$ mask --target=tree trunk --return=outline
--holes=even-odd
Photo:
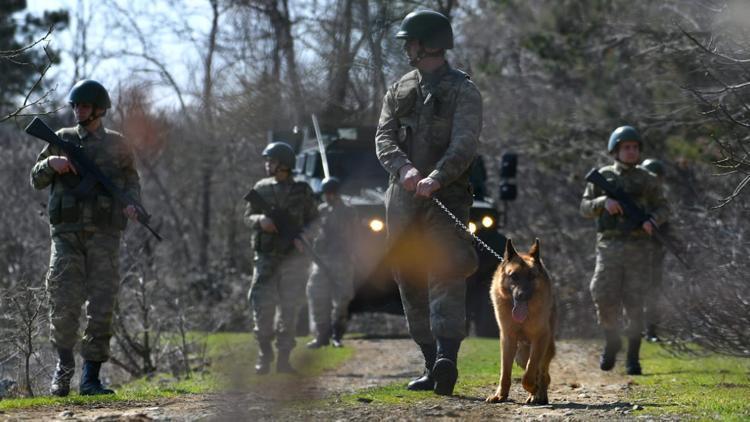
[[[294,39],[292,33],[292,24],[289,12],[288,0],[268,0],[267,7],[264,11],[267,15],[273,28],[276,39],[276,45],[284,59],[286,65],[287,77],[291,86],[292,111],[294,115],[292,117],[294,124],[300,124],[306,114],[306,109],[302,84],[297,65],[295,52]]]
[[[331,31],[333,39],[332,48],[332,56],[334,59],[331,65],[329,80],[329,102],[323,115],[325,120],[331,121],[342,116],[345,111],[345,103],[349,78],[349,73],[352,66],[351,44],[352,22],[353,18],[352,9],[353,0],[341,0],[339,3],[341,11],[337,14],[340,18],[335,29]]]
[[[210,0],[212,8],[212,24],[209,36],[207,50],[204,62],[203,88],[202,97],[203,112],[206,119],[206,153],[203,161],[201,195],[202,204],[201,209],[201,226],[199,252],[199,265],[204,274],[208,273],[210,244],[211,238],[211,195],[213,171],[215,164],[215,141],[213,137],[216,133],[214,125],[213,83],[212,72],[213,57],[215,53],[219,19],[218,0]]]
[[[373,33],[373,28],[370,21],[370,4],[369,0],[360,0],[359,3],[361,10],[363,25],[363,31],[366,35],[371,58],[370,69],[371,80],[374,84],[372,89],[371,112],[371,121],[377,121],[380,113],[380,105],[386,90],[386,80],[383,68],[383,61],[382,42],[385,32],[382,27],[377,30],[377,33]],[[377,14],[377,21],[384,21],[386,17],[387,7],[387,1],[383,0],[377,0],[378,9]]]

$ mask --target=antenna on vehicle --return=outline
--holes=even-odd
[[[319,125],[318,120],[314,113],[311,115],[312,119],[315,133],[317,140],[318,146],[322,161],[325,178],[329,178],[330,174],[326,152],[321,133]]]

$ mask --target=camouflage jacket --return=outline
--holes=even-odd
[[[476,155],[482,123],[482,99],[479,91],[466,74],[452,68],[447,63],[431,74],[423,74],[417,70],[407,73],[387,91],[384,99],[375,141],[377,155],[382,165],[391,175],[391,183],[397,182],[399,168],[410,163],[424,176],[428,176],[440,182],[441,191],[452,190],[468,192],[468,175],[471,164]]]
[[[317,209],[312,190],[307,183],[291,180],[279,182],[273,177],[267,177],[257,182],[253,189],[257,191],[270,206],[287,212],[294,224],[305,229],[317,216]],[[260,221],[264,215],[261,209],[248,202],[245,209],[244,218],[246,224],[253,229],[253,248],[257,253],[266,254],[286,254],[292,252],[290,245],[284,245],[277,234],[264,232],[260,227]]]
[[[313,233],[315,237],[313,246],[316,252],[322,255],[338,255],[342,260],[347,259],[352,255],[352,246],[357,236],[357,214],[354,208],[342,202],[339,202],[333,205],[326,203],[321,204],[318,209],[319,214],[319,218],[313,229]]]
[[[127,220],[123,212],[124,206],[116,202],[109,193],[100,187],[93,189],[91,193],[84,198],[78,198],[72,194],[72,190],[82,179],[71,172],[59,176],[49,164],[49,157],[63,154],[57,147],[46,145],[40,153],[31,171],[31,184],[36,189],[43,189],[51,185],[48,204],[48,211],[52,234],[82,230],[93,231],[109,231],[116,232],[125,228]],[[82,125],[61,129],[57,133],[62,139],[80,145],[85,153],[115,185],[140,202],[140,184],[132,149],[120,133],[101,127],[94,132],[88,132]]]
[[[637,166],[629,166],[617,161],[613,164],[603,167],[598,170],[609,182],[620,188],[632,198],[634,202],[653,218],[658,225],[662,225],[667,221],[669,210],[660,185],[656,176]],[[631,231],[627,231],[628,224],[626,218],[622,215],[610,215],[605,208],[605,204],[607,197],[604,192],[589,182],[586,187],[580,206],[580,211],[583,216],[597,220],[597,230],[600,234],[600,238],[628,236],[646,236],[641,227]]]

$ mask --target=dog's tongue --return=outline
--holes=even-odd
[[[514,305],[512,310],[512,314],[513,320],[519,323],[524,322],[528,315],[528,305],[526,301],[514,301]]]

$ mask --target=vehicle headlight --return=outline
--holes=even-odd
[[[379,232],[383,230],[384,228],[384,223],[381,219],[374,218],[369,221],[368,225],[370,229],[374,232]]]
[[[491,228],[494,224],[495,223],[493,218],[491,216],[487,215],[483,217],[481,221],[482,226],[486,228]]]
[[[468,226],[470,233],[474,234],[477,231],[477,227],[475,223],[473,222],[469,222]]]

